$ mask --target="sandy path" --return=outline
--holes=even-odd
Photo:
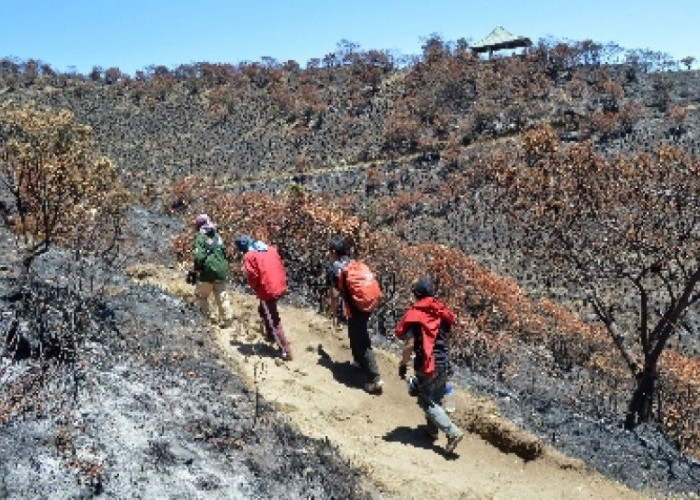
[[[527,462],[515,455],[504,453],[474,434],[466,433],[453,456],[443,454],[444,434],[435,444],[424,439],[418,427],[424,423],[422,411],[407,393],[405,383],[396,376],[398,357],[393,353],[376,349],[375,353],[385,382],[382,396],[369,395],[361,389],[362,376],[349,364],[352,360],[345,330],[334,328],[329,320],[309,309],[280,305],[280,314],[294,351],[294,361],[282,362],[275,348],[263,341],[254,296],[232,292],[231,296],[236,320],[231,328],[223,329],[212,327],[211,331],[224,359],[266,400],[288,415],[291,421],[307,436],[331,440],[353,464],[372,478],[386,498],[417,499],[421,498],[558,499],[635,499],[644,497],[591,471],[580,461],[566,457],[548,448],[538,459]],[[192,288],[183,283],[182,273],[160,267],[149,266],[147,271],[132,273],[137,279],[159,285],[171,292],[189,298]],[[472,399],[463,389],[458,395],[457,423]]]
[[[406,391],[405,384],[396,374],[398,359],[393,353],[375,350],[385,384],[382,396],[369,395],[361,389],[362,376],[349,364],[352,360],[345,330],[333,328],[329,320],[309,310],[281,306],[280,313],[295,352],[295,359],[287,363],[279,362],[275,349],[262,341],[256,309],[257,302],[250,296],[235,295],[234,302],[239,321],[231,329],[217,330],[217,341],[225,355],[265,399],[287,413],[302,432],[312,437],[329,439],[359,468],[370,474],[388,498],[465,498],[540,499],[544,498],[599,499],[642,498],[638,495],[589,471],[581,463],[564,458],[548,449],[540,459],[526,462],[514,455],[501,452],[477,436],[466,434],[453,456],[443,454],[444,434],[435,444],[424,439],[418,427],[424,423],[423,413]],[[460,394],[456,418],[459,422],[459,409],[468,403],[468,395]]]

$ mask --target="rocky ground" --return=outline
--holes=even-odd
[[[541,459],[527,462],[499,450],[473,434],[461,445],[459,459],[447,462],[439,450],[407,438],[405,425],[376,435],[369,443],[359,440],[354,450],[334,432],[331,422],[355,418],[324,420],[304,412],[305,405],[281,406],[270,386],[257,382],[276,378],[257,373],[259,352],[243,352],[250,363],[242,368],[222,354],[229,339],[209,328],[182,293],[146,281],[147,275],[132,271],[129,275],[118,273],[110,280],[103,306],[94,312],[103,328],[88,338],[75,363],[52,366],[42,371],[35,360],[0,358],[0,496],[6,498],[88,498],[99,495],[108,498],[405,498],[397,488],[412,477],[413,470],[389,479],[378,475],[372,461],[387,453],[415,457],[414,465],[428,460],[432,471],[454,466],[455,477],[464,476],[470,485],[460,490],[465,498],[511,498],[503,480],[518,471],[528,492],[537,492],[540,498],[699,497],[700,463],[678,454],[652,427],[642,427],[633,432],[623,431],[619,421],[596,420],[577,413],[575,407],[529,394],[526,385],[505,387],[462,367],[457,378],[464,394],[487,395],[497,403],[502,414],[541,439],[547,450]],[[169,238],[182,227],[175,221],[145,209],[131,212],[132,235],[124,256],[125,268],[151,263],[174,274]],[[0,235],[0,253],[10,257],[0,265],[0,333],[15,320],[23,321],[18,312],[12,238],[4,231]],[[362,424],[374,429],[382,422],[378,415],[408,416],[412,403],[397,397],[368,398],[363,392],[338,383],[343,391],[337,398],[353,401],[371,416]],[[38,277],[49,285],[60,282],[57,272],[65,255],[53,251],[38,262]],[[312,402],[306,387],[314,371],[297,365],[288,377],[305,377],[303,385],[290,384],[285,391]],[[375,339],[389,370],[397,347],[385,339]],[[632,489],[623,490],[578,464],[578,458],[595,471]],[[318,353],[300,345],[305,357],[316,360]],[[574,458],[552,460],[558,449]],[[293,333],[308,329],[303,324],[289,324]],[[327,347],[332,356],[342,356],[343,349]],[[318,372],[318,377],[329,377],[329,367]],[[272,362],[270,370],[290,370]],[[576,482],[565,471],[574,469]],[[307,412],[319,411],[312,403]],[[312,428],[302,423],[317,422]]]
[[[200,315],[188,302],[167,295],[154,286],[141,285],[124,276],[115,276],[110,286],[114,293],[106,299],[108,329],[102,337],[89,341],[80,357],[80,366],[51,367],[39,395],[26,405],[4,406],[0,419],[0,498],[88,498],[99,495],[109,498],[371,498],[377,490],[343,459],[331,442],[305,437],[287,421],[283,413],[275,411],[220,360]],[[14,363],[4,356],[0,368],[0,389],[5,403],[19,386],[35,387],[30,383],[39,373],[37,363],[29,359]],[[0,275],[0,303],[3,331],[15,316],[12,297],[14,268],[9,262]],[[40,260],[38,267],[42,279],[55,279],[53,261],[62,257],[57,251]],[[143,259],[145,254],[154,255],[147,237],[137,241],[129,258]],[[136,233],[153,237],[156,233],[140,231],[159,221],[143,213]],[[11,251],[9,234],[2,232],[2,255]]]

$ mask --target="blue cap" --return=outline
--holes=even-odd
[[[243,253],[247,252],[254,242],[250,236],[246,235],[240,235],[235,239],[235,244],[239,251],[243,252]]]

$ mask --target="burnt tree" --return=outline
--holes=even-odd
[[[691,306],[700,299],[700,239],[700,163],[679,149],[664,145],[654,154],[643,153],[609,158],[596,152],[592,143],[563,146],[552,127],[542,126],[523,133],[518,150],[500,152],[478,162],[470,169],[468,181],[482,212],[506,224],[501,229],[511,242],[532,259],[548,279],[580,291],[613,339],[635,382],[625,422],[627,429],[651,419],[660,357]]]

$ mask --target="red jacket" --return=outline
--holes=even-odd
[[[437,338],[440,327],[442,321],[451,326],[455,321],[455,315],[441,302],[433,297],[427,297],[417,300],[409,310],[404,315],[397,326],[395,332],[397,338],[402,339],[415,323],[420,325],[421,339],[421,343],[423,350],[423,365],[420,371],[427,376],[432,376],[436,371],[434,351],[435,342]]]
[[[266,251],[260,251],[252,249],[247,252],[244,256],[244,264],[249,284],[256,294],[259,300],[265,301],[273,299],[277,299],[286,292],[287,286],[286,272],[281,258],[276,248],[269,244]]]

